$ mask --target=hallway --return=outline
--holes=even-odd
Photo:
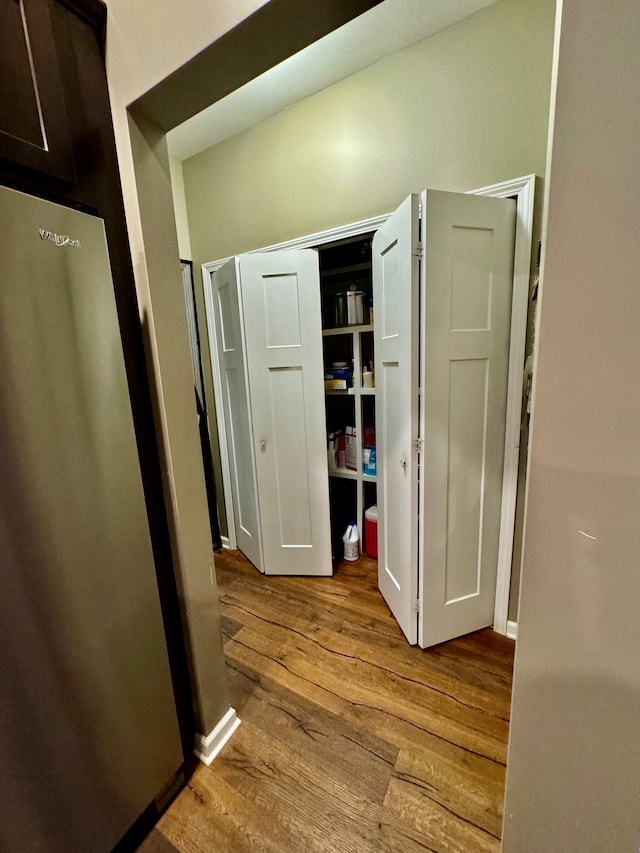
[[[499,851],[514,643],[488,629],[425,651],[408,646],[377,589],[376,563],[363,557],[357,563],[340,563],[333,578],[263,577],[238,552],[219,551],[215,554],[231,697],[242,724],[210,768],[201,765],[140,850],[227,853],[258,850],[276,853],[398,851],[436,851],[444,853]]]

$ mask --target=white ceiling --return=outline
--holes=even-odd
[[[496,1],[494,0],[385,0],[377,6],[256,78],[168,133],[169,152],[175,159],[184,160],[306,97],[322,90],[391,54],[421,40]]]

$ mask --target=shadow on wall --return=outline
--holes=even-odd
[[[527,751],[526,763],[520,762],[517,781],[508,779],[520,792],[518,796],[523,813],[544,814],[550,803],[562,804],[562,822],[551,822],[546,829],[536,826],[535,837],[523,838],[520,817],[517,812],[506,816],[503,841],[505,851],[512,853],[543,849],[548,853],[565,853],[569,851],[631,851],[640,851],[640,787],[636,773],[634,778],[629,775],[630,755],[635,765],[640,754],[640,727],[637,722],[640,705],[640,685],[634,691],[627,683],[609,678],[577,679],[568,669],[565,677],[555,675],[549,678],[542,672],[523,689],[519,698],[520,703],[536,709],[540,727],[531,726],[527,735],[531,747]],[[575,708],[570,738],[564,725],[551,722],[566,720],[567,708]],[[610,817],[613,813],[629,815],[625,825],[610,826]],[[580,799],[570,794],[579,779]],[[562,756],[562,767],[558,762],[558,756]]]

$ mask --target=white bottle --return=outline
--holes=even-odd
[[[343,536],[344,554],[344,559],[348,561],[356,561],[359,557],[359,535],[357,526],[354,522],[350,522]]]
[[[337,469],[336,458],[336,444],[335,437],[333,433],[329,434],[328,451],[328,467],[329,471],[334,471]]]

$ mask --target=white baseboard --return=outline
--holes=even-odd
[[[233,708],[230,708],[213,730],[207,735],[196,734],[194,753],[203,763],[209,766],[238,727],[241,722]]]
[[[223,536],[221,535],[222,548],[225,549],[229,550],[230,549],[229,540],[228,536]]]
[[[517,637],[517,621],[507,621],[506,628],[506,636],[516,641]]]

